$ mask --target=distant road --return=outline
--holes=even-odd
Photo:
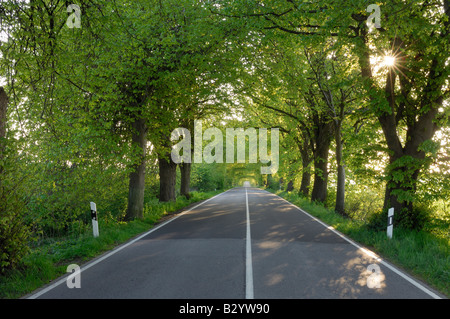
[[[257,188],[242,187],[227,191],[162,224],[145,234],[83,266],[80,275],[81,288],[68,289],[65,277],[34,293],[30,298],[122,298],[183,299],[249,299],[352,298],[437,298],[442,297],[432,289],[389,264],[278,196]]]

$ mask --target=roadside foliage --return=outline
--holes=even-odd
[[[205,192],[225,189],[243,184],[293,192],[373,231],[385,231],[388,209],[394,207],[394,226],[405,230],[426,233],[448,242],[450,237],[450,5],[449,1],[391,1],[371,4],[366,1],[295,1],[199,0],[77,1],[76,5],[63,1],[37,0],[33,1],[8,0],[0,2],[0,274],[19,267],[25,255],[49,241],[80,236],[90,231],[90,201],[98,204],[100,220],[117,225],[143,219],[157,202],[174,202],[181,197],[189,199],[195,191]],[[263,174],[260,153],[256,161],[227,163],[224,143],[223,162],[174,162],[170,155],[175,142],[170,136],[175,129],[184,128],[193,133],[195,121],[202,121],[202,132],[214,127],[226,137],[226,128],[279,129],[280,137],[276,173]],[[202,140],[202,150],[212,141]],[[244,142],[247,149],[251,143],[248,136]]]

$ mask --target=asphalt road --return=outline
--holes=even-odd
[[[277,196],[257,188],[235,188],[219,195],[183,213],[145,234],[82,266],[79,278],[80,288],[68,288],[66,276],[35,292],[28,298],[67,299],[103,298],[200,299],[240,299],[361,298],[438,298],[442,296],[433,290],[335,231],[298,208]]]

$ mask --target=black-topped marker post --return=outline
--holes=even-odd
[[[93,234],[95,238],[99,236],[98,219],[96,205],[94,202],[90,202],[91,214],[93,229]]]
[[[390,240],[391,239],[393,235],[393,224],[394,208],[390,208],[388,211],[388,218],[387,235]]]

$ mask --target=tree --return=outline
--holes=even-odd
[[[7,121],[8,97],[3,87],[0,87],[0,246],[1,250],[0,259],[0,274],[7,270],[16,266],[28,251],[28,242],[30,235],[30,229],[24,222],[24,199],[20,197],[23,185],[22,180],[15,180],[13,164],[17,159],[14,153],[14,148],[8,140],[7,129]]]
[[[402,14],[387,16],[387,25],[397,27],[382,30],[379,37],[389,44],[390,51],[385,54],[395,57],[396,63],[388,67],[383,91],[377,82],[370,60],[371,51],[369,47],[370,36],[359,14],[352,17],[359,23],[355,31],[360,66],[372,107],[381,125],[389,152],[389,164],[386,169],[386,183],[385,208],[394,207],[398,221],[415,228],[413,205],[419,176],[429,163],[428,154],[435,153],[432,138],[437,130],[446,120],[443,104],[450,94],[448,86],[449,69],[450,17],[449,2],[444,0],[443,5],[436,3],[429,6],[412,6]],[[409,24],[396,25],[395,20],[406,16],[410,19]],[[399,4],[394,2],[391,9],[398,13]],[[406,137],[402,133],[403,128],[406,132]]]
[[[325,37],[336,39],[353,47],[351,54],[358,58],[361,79],[365,86],[366,96],[370,101],[372,114],[376,117],[382,128],[389,157],[389,164],[385,169],[386,183],[385,208],[394,207],[397,212],[396,219],[400,221],[414,217],[413,206],[419,175],[426,167],[434,148],[431,141],[438,127],[442,126],[448,119],[448,115],[443,107],[444,103],[449,97],[448,81],[449,63],[449,0],[425,2],[412,1],[407,5],[402,1],[392,1],[382,6],[382,27],[370,33],[367,25],[368,15],[366,11],[367,3],[362,1],[339,4],[339,10],[336,10],[336,4],[326,1],[304,2],[299,5],[292,1],[282,1],[274,0],[264,5],[242,6],[238,3],[226,5],[220,12],[224,15],[246,20],[260,30],[271,30],[298,37],[304,43],[316,43],[317,39]],[[374,72],[377,57],[385,55],[383,51],[396,57],[396,69],[381,70],[385,78]]]
[[[8,97],[3,87],[0,87],[0,163],[3,163],[5,147],[6,131],[7,115]],[[0,165],[0,188],[1,186],[1,177],[3,169],[3,165],[1,164]]]
[[[345,212],[345,167],[343,155],[344,149],[343,126],[345,120],[354,108],[350,103],[356,100],[355,80],[356,76],[354,71],[355,67],[355,61],[350,58],[347,46],[338,43],[339,47],[336,43],[329,48],[326,47],[321,51],[313,53],[311,49],[305,49],[305,54],[310,68],[313,74],[313,80],[317,86],[320,94],[327,110],[328,116],[333,125],[333,133],[335,144],[335,149],[337,168],[337,183],[335,211],[344,216],[348,216]]]
[[[172,1],[162,1],[151,3],[145,2],[128,7],[120,8],[111,3],[111,11],[105,10],[104,15],[110,18],[111,29],[100,30],[99,34],[105,41],[99,45],[101,52],[108,52],[108,60],[98,56],[91,64],[104,83],[104,88],[95,88],[93,91],[103,94],[103,99],[116,104],[112,100],[121,101],[115,108],[105,105],[105,101],[98,100],[100,109],[112,111],[113,121],[127,127],[135,150],[132,170],[129,176],[129,203],[127,219],[141,218],[143,209],[146,149],[149,140],[154,147],[153,151],[158,153],[160,176],[160,201],[169,201],[175,199],[176,164],[170,158],[171,141],[169,133],[180,124],[181,119],[191,118],[195,116],[193,105],[205,97],[207,91],[197,82],[210,80],[215,77],[208,77],[211,69],[208,55],[216,52],[221,39],[212,35],[218,30],[211,27],[211,22],[208,18],[209,13],[198,1],[177,2],[176,9]],[[110,32],[113,27],[117,28],[119,32]],[[194,98],[190,96],[194,92]]]
[[[289,49],[285,46],[273,45],[269,50],[269,56],[254,62],[254,66],[259,72],[254,72],[257,76],[253,83],[261,83],[261,88],[257,92],[255,84],[250,90],[250,96],[255,104],[272,112],[272,118],[271,125],[281,125],[284,132],[294,135],[303,159],[303,179],[302,192],[307,192],[306,188],[309,183],[309,163],[311,159],[310,154],[312,154],[312,160],[314,164],[314,182],[311,194],[312,201],[325,202],[327,197],[328,173],[328,160],[332,134],[332,121],[323,102],[323,97],[316,83],[312,81],[313,73],[311,69],[307,67],[307,57],[298,54],[298,45],[293,43],[286,42],[294,46]],[[272,120],[281,116],[283,120]]]

